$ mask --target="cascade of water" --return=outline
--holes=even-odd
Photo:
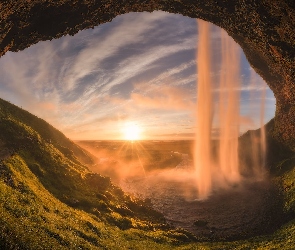
[[[250,133],[251,141],[251,145],[252,151],[251,160],[253,171],[254,176],[258,179],[263,179],[265,172],[265,168],[264,170],[265,165],[266,145],[266,139],[264,123],[265,98],[266,93],[265,82],[262,81],[261,78],[256,75],[253,69],[251,69],[250,82],[251,95],[250,98],[251,103],[254,104],[255,102],[255,98],[261,98],[259,113],[260,113],[260,129],[259,133]],[[257,91],[261,91],[261,97],[257,96]],[[252,110],[258,109],[252,105]],[[262,90],[261,88],[262,85]]]
[[[210,23],[198,19],[199,35],[199,47],[197,59],[198,74],[197,77],[198,86],[197,95],[197,116],[194,161],[197,179],[198,195],[201,200],[207,197],[211,191],[212,180],[211,179],[212,173],[211,166],[211,138],[212,116],[212,95],[210,75],[210,58],[209,33]]]
[[[261,97],[260,116],[260,125],[261,129],[260,136],[260,148],[261,152],[260,154],[262,158],[260,165],[259,171],[258,175],[259,173],[260,178],[264,178],[263,177],[265,173],[266,155],[266,133],[264,124],[265,108],[266,90],[265,86],[265,82],[264,81],[264,86]]]
[[[221,30],[221,74],[220,74],[218,107],[217,112],[219,132],[219,142],[217,166],[213,166],[214,164],[211,149],[211,138],[213,111],[213,92],[210,73],[211,72],[210,55],[210,23],[198,19],[199,39],[197,61],[197,87],[196,130],[194,154],[194,163],[197,181],[198,195],[198,199],[206,199],[211,193],[214,176],[218,176],[220,181],[226,184],[238,183],[241,179],[239,167],[238,150],[238,141],[240,130],[239,126],[240,114],[240,79],[239,75],[240,63],[240,50],[237,44],[227,35],[225,31]],[[265,143],[265,132],[262,128],[258,139],[253,137],[251,141],[252,147],[252,162],[255,169],[254,174],[256,176],[262,172],[261,170],[264,165]],[[264,108],[265,90],[262,95],[260,115],[260,126],[263,127],[264,117]],[[255,140],[259,140],[259,143],[255,143]]]
[[[228,36],[224,30],[221,30],[221,36],[222,54],[221,65],[220,82],[219,113],[220,140],[219,151],[219,167],[225,180],[229,182],[238,182],[240,178],[238,159],[238,147],[239,127],[240,107],[239,109],[240,97],[240,85],[239,72],[240,64],[239,66],[240,57],[239,48],[235,42]]]

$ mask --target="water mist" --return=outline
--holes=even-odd
[[[240,116],[240,97],[241,81],[239,76],[240,62],[240,50],[237,44],[227,35],[225,31],[221,30],[221,60],[219,84],[212,84],[210,74],[211,70],[210,53],[210,23],[198,19],[199,38],[197,60],[197,86],[196,131],[194,153],[194,165],[197,181],[198,199],[206,199],[212,191],[213,185],[224,186],[231,186],[241,182],[241,176],[239,167],[238,146],[238,141],[240,130],[239,124]],[[252,154],[253,176],[261,176],[263,165],[264,167],[264,160],[265,148],[265,133],[262,128],[259,137],[255,136],[251,139]],[[212,140],[211,136],[213,124],[213,112],[215,116],[214,127],[219,127],[219,143],[216,151],[213,157],[212,152]],[[260,124],[263,128],[264,112],[264,93],[262,96],[260,115]],[[213,99],[213,93],[219,92],[219,97]]]

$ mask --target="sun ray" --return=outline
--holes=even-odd
[[[145,154],[149,157],[151,157],[151,154],[146,148],[143,144],[142,142],[138,141],[137,144],[140,148],[140,150],[145,152]]]
[[[139,162],[144,175],[145,178],[146,176],[146,172],[143,164],[138,153],[138,150],[136,150],[136,152],[138,159]]]

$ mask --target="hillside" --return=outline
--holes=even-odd
[[[75,144],[70,140],[63,134],[52,126],[43,120],[18,107],[0,99],[0,115],[2,119],[5,118],[7,123],[3,124],[1,128],[3,131],[0,136],[3,141],[6,141],[7,145],[10,145],[12,149],[16,149],[17,145],[12,144],[17,141],[12,140],[8,140],[4,138],[5,134],[6,136],[17,135],[13,133],[17,131],[7,131],[6,124],[9,128],[8,122],[8,118],[13,119],[29,127],[37,132],[44,141],[51,144],[63,154],[71,160],[77,162],[78,157],[79,161],[85,164],[91,164],[94,162],[88,152],[85,152],[82,148]],[[24,141],[29,138],[23,138],[23,143]],[[11,120],[11,125],[15,121]],[[8,133],[4,133],[5,130]]]
[[[290,221],[275,233],[271,235],[257,237],[242,241],[224,242],[207,242],[203,239],[198,239],[186,231],[169,226],[162,215],[153,209],[149,200],[142,201],[128,195],[113,184],[109,178],[91,172],[81,161],[91,162],[89,155],[54,128],[44,121],[17,107],[3,100],[0,100],[0,238],[0,249],[175,249],[257,249],[292,249],[295,245],[295,221]],[[286,212],[295,212],[295,158],[292,154],[279,160],[277,165],[272,168],[273,178],[281,188]]]
[[[49,237],[56,238],[58,234],[52,232],[47,225],[50,220],[56,229],[56,220],[60,216],[66,219],[66,214],[83,213],[83,216],[74,216],[74,220],[80,219],[84,216],[115,226],[121,229],[138,228],[142,229],[169,228],[162,215],[152,209],[147,201],[139,201],[123,193],[121,189],[113,185],[109,178],[92,173],[78,159],[91,161],[90,157],[83,150],[68,139],[60,132],[44,121],[17,107],[0,99],[0,142],[1,146],[0,151],[1,161],[0,165],[1,187],[1,224],[5,225],[2,231],[2,240],[8,240],[6,234],[21,240],[23,236],[18,234],[26,234],[27,228],[43,222],[46,227],[41,229]],[[31,234],[30,238],[37,236]],[[44,244],[39,239],[39,244]],[[86,214],[83,210],[91,214]],[[76,235],[83,234],[78,232]],[[96,231],[90,228],[95,233]]]

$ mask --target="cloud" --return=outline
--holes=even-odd
[[[131,94],[131,100],[133,101],[133,105],[135,105],[145,109],[151,109],[172,110],[191,110],[196,106],[191,100],[191,95],[189,91],[185,89],[179,87],[171,86],[166,86],[166,85],[159,88],[155,88],[151,90],[148,94],[134,93]]]
[[[74,36],[66,36],[56,40],[41,42],[23,51],[16,53],[9,52],[0,59],[0,97],[19,105],[56,126],[64,132],[68,131],[74,136],[76,132],[79,136],[97,134],[97,129],[103,130],[102,124],[106,125],[113,129],[113,125],[117,122],[115,117],[121,116],[121,119],[144,120],[147,126],[157,126],[157,124],[174,123],[189,116],[194,106],[196,95],[196,75],[195,54],[197,37],[197,26],[194,19],[162,12],[151,13],[132,13],[116,17],[112,22],[101,25],[92,29],[82,31]],[[213,36],[213,45],[218,44],[220,39],[220,31],[215,26],[212,30]],[[242,91],[246,92],[253,88],[260,91],[261,86],[241,86]],[[219,49],[216,45],[214,52]],[[268,95],[268,99],[274,98]]]
[[[254,124],[253,118],[252,118],[249,116],[240,116],[239,121],[239,122],[241,126],[245,126],[252,127]]]
[[[40,108],[45,110],[48,111],[53,112],[57,110],[57,106],[53,103],[49,102],[42,102],[38,104],[40,105],[38,106],[42,107]]]
[[[85,48],[78,52],[78,56],[75,57],[67,74],[64,89],[66,91],[72,90],[83,79],[87,76],[94,73],[99,76],[95,84],[91,85],[87,94],[89,94],[96,89],[102,87],[101,91],[107,91],[112,87],[116,85],[121,84],[132,77],[153,66],[152,63],[161,58],[185,49],[191,49],[193,44],[188,37],[183,38],[181,42],[175,43],[164,43],[151,46],[148,42],[152,39],[148,37],[156,30],[161,29],[163,32],[163,36],[167,35],[161,27],[159,23],[169,17],[168,13],[160,12],[151,14],[144,13],[140,15],[135,14],[118,17],[116,22],[112,26],[105,37],[103,32],[99,33],[91,39],[85,41]],[[108,60],[112,61],[116,61],[111,68],[105,69],[105,65]],[[132,51],[132,46],[137,48]],[[142,44],[142,48],[140,48],[139,44]],[[175,31],[176,35],[179,32]],[[124,51],[128,52],[125,55]]]
[[[160,134],[155,134],[154,136],[157,138],[165,140],[170,139],[180,140],[189,139],[193,139],[195,137],[195,133],[185,133],[179,132],[181,133],[175,132],[177,133],[170,133],[164,134],[166,133]]]

